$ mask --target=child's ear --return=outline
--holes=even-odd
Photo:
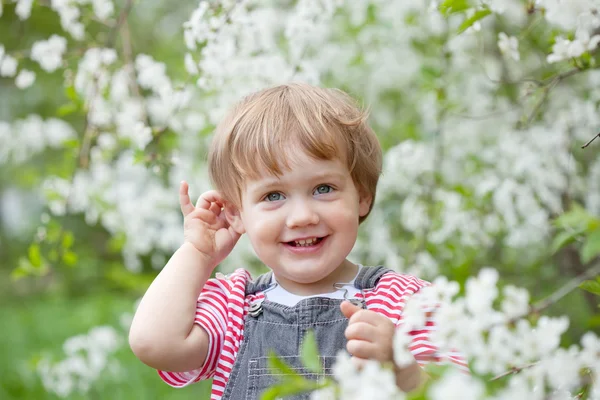
[[[245,231],[241,217],[240,211],[238,207],[233,204],[234,203],[227,202],[224,207],[225,216],[229,224],[237,233],[241,235],[245,233]]]
[[[371,206],[372,200],[372,196],[364,194],[360,196],[359,205],[359,217],[363,217],[368,214]]]

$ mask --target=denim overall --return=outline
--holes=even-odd
[[[346,344],[345,331],[348,321],[340,311],[340,304],[343,300],[318,297],[312,297],[301,301],[293,307],[283,305],[265,300],[252,304],[244,322],[244,336],[223,395],[221,400],[258,400],[263,391],[279,382],[280,376],[268,367],[268,354],[272,350],[296,372],[307,379],[320,380],[327,376],[332,376],[332,368],[339,350],[345,349]],[[300,357],[300,350],[303,339],[309,329],[314,332],[318,346],[322,368],[322,374],[317,374],[303,367]],[[354,286],[361,291],[374,288],[381,276],[391,270],[379,267],[363,267],[355,279]],[[267,291],[272,285],[272,272],[258,276],[257,281],[249,282],[246,287],[246,295]],[[310,392],[298,395],[286,397],[284,399],[307,400],[310,396]],[[363,299],[347,299],[364,308],[365,304]],[[344,284],[335,284],[335,289]]]

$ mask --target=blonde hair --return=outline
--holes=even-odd
[[[225,117],[217,127],[208,155],[209,173],[214,187],[222,193],[226,200],[239,207],[245,179],[259,179],[261,170],[266,170],[275,175],[281,175],[283,169],[289,169],[295,155],[301,151],[317,159],[324,160],[338,159],[346,163],[352,179],[360,194],[372,198],[370,211],[374,203],[376,189],[382,166],[382,153],[380,144],[374,132],[367,124],[367,112],[361,109],[352,98],[340,90],[321,88],[301,83],[289,83],[256,92],[242,99]],[[360,221],[367,217],[368,212]]]

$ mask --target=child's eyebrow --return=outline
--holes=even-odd
[[[277,177],[270,177],[266,178],[260,179],[254,183],[249,186],[249,192],[259,191],[263,191],[268,190],[271,188],[278,187],[286,184],[286,182]],[[306,182],[327,181],[342,181],[346,179],[345,175],[337,172],[329,171],[325,171],[321,172],[317,172],[313,174],[308,174],[305,180]],[[295,185],[299,183],[295,180],[293,183]]]

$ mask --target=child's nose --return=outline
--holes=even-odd
[[[314,209],[309,202],[305,201],[296,201],[288,214],[286,224],[288,228],[292,228],[318,224],[319,222],[319,218],[318,213]]]

